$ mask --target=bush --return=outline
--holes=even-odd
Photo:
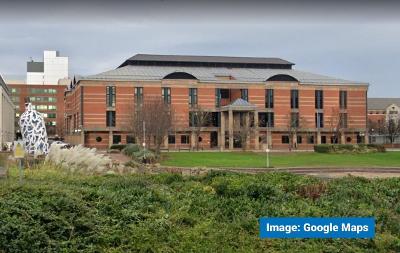
[[[141,146],[137,144],[130,144],[128,145],[122,150],[123,154],[128,155],[126,156],[131,156],[136,152],[137,152],[141,150]]]
[[[320,153],[360,153],[379,152],[385,152],[385,149],[382,145],[370,144],[324,144],[314,145],[314,151]]]
[[[123,144],[114,144],[112,145],[111,145],[110,149],[115,149],[120,150],[120,151],[124,149],[127,145]]]

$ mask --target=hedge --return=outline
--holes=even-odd
[[[385,152],[386,150],[384,146],[383,145],[373,144],[324,144],[314,145],[314,151],[320,153],[360,153],[381,152]]]
[[[110,146],[110,149],[116,149],[121,151],[122,150],[128,145],[125,144],[114,144]]]

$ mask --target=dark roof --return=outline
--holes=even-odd
[[[287,69],[291,69],[294,63],[278,58],[243,57],[208,56],[200,56],[178,55],[164,55],[142,54],[138,54],[126,60],[118,68],[130,65],[144,65],[165,66],[208,67],[221,67],[244,68],[264,68]]]
[[[44,72],[44,62],[37,62],[29,61],[31,62],[27,62],[27,72]]]
[[[400,98],[368,98],[368,110],[386,110],[389,105],[395,104],[399,106],[400,106]]]

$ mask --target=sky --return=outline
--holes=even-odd
[[[58,50],[62,56],[68,56],[70,63],[70,76],[95,74],[115,68],[126,59],[138,53],[233,56],[278,57],[295,63],[295,69],[308,71],[350,80],[366,82],[370,84],[369,97],[400,97],[400,91],[396,75],[400,69],[400,5],[390,1],[332,1],[327,4],[320,1],[281,1],[277,3],[270,1],[198,1],[150,0],[142,2],[136,1],[65,1],[61,4],[41,0],[36,1],[11,1],[2,3],[0,10],[0,73],[5,76],[16,75],[24,76],[26,71],[26,63],[31,57],[37,61],[42,61],[43,50]]]

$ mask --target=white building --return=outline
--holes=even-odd
[[[26,84],[36,84],[57,85],[59,79],[68,78],[68,57],[63,57],[59,56],[59,51],[44,51],[43,56],[43,62],[37,62],[33,61],[27,62],[27,77]]]
[[[0,76],[0,143],[2,148],[6,142],[10,142],[14,141],[15,131],[15,107],[10,97],[10,92],[1,75]]]

